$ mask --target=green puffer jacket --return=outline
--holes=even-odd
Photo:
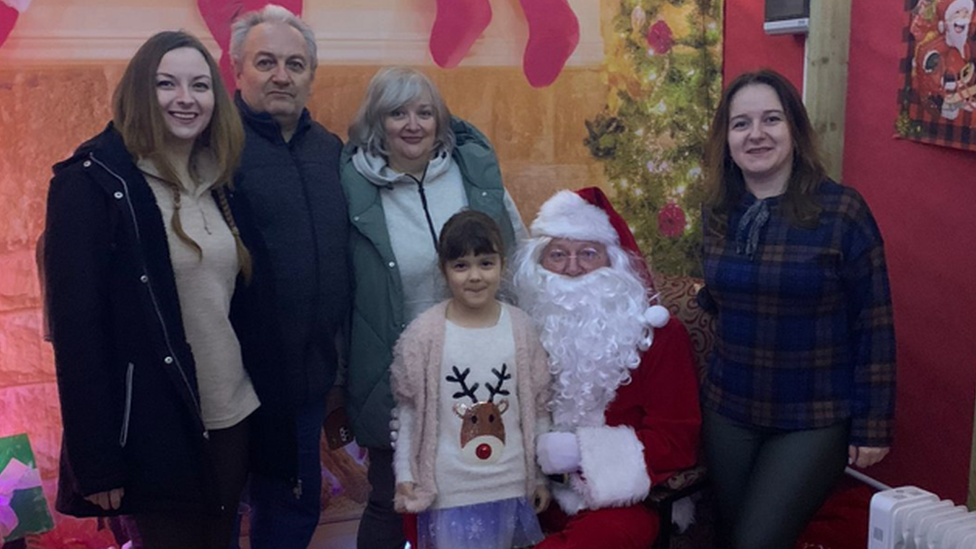
[[[391,244],[379,190],[356,170],[351,159],[357,148],[349,143],[343,152],[340,163],[341,179],[348,203],[351,226],[349,241],[349,250],[354,277],[354,287],[350,348],[346,386],[347,410],[358,444],[364,447],[389,448],[389,421],[394,402],[391,391],[389,367],[392,361],[393,346],[407,325],[404,312],[402,283]],[[505,192],[495,151],[486,137],[471,125],[454,117],[451,126],[456,138],[456,147],[451,155],[461,170],[469,208],[489,214],[499,224],[507,251],[515,249],[515,233],[504,203]]]

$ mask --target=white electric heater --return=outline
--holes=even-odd
[[[963,506],[955,506],[951,500],[941,500],[934,494],[913,486],[909,486],[876,492],[871,501],[868,541],[868,549],[976,549],[976,513],[971,513]]]

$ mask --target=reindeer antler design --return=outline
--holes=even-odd
[[[470,368],[466,368],[464,372],[460,372],[457,366],[452,366],[453,373],[455,374],[446,376],[447,381],[460,384],[462,390],[453,394],[453,398],[457,399],[466,396],[470,397],[475,404],[479,402],[474,392],[479,388],[479,383],[476,382],[472,387],[468,388],[465,380],[470,373]],[[491,387],[489,385],[489,391],[491,391]]]
[[[488,402],[493,402],[495,395],[499,395],[507,396],[511,392],[502,388],[504,382],[512,378],[511,374],[507,373],[507,364],[503,363],[500,373],[497,369],[492,368],[492,372],[498,379],[497,387],[493,387],[489,382],[486,386],[490,394]]]

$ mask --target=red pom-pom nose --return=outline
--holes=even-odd
[[[490,458],[492,454],[492,449],[490,445],[485,443],[481,443],[483,444],[479,444],[476,450],[476,454],[479,459],[486,460]]]

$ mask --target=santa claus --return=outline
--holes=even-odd
[[[972,57],[971,32],[974,9],[974,0],[934,0],[934,11],[920,4],[912,24],[912,31],[919,43],[915,58],[916,87],[923,97],[928,98],[939,111],[942,117],[951,120],[956,119],[962,110],[973,111],[976,89],[976,66]]]
[[[970,40],[970,30],[974,8],[974,0],[944,0],[937,5],[937,13],[939,17],[939,27],[944,36],[946,47],[942,83],[945,95],[942,107],[942,117],[952,120],[958,116],[960,109],[972,110],[972,97],[973,93],[970,89],[974,82],[974,65],[971,53]]]
[[[939,31],[944,34],[946,44],[951,48],[956,49],[960,55],[966,55],[968,51],[968,43],[970,39],[969,31],[973,17],[974,5],[974,0],[940,0],[936,6]]]
[[[536,548],[647,549],[660,531],[657,514],[643,503],[651,487],[697,462],[700,420],[697,382],[688,334],[680,322],[669,318],[663,306],[649,306],[652,282],[630,230],[598,188],[560,192],[544,204],[531,228],[532,237],[516,259],[515,285],[520,305],[537,323],[553,376],[553,432],[538,436],[537,455],[542,470],[557,480],[552,493],[559,505],[542,516],[550,535]]]

